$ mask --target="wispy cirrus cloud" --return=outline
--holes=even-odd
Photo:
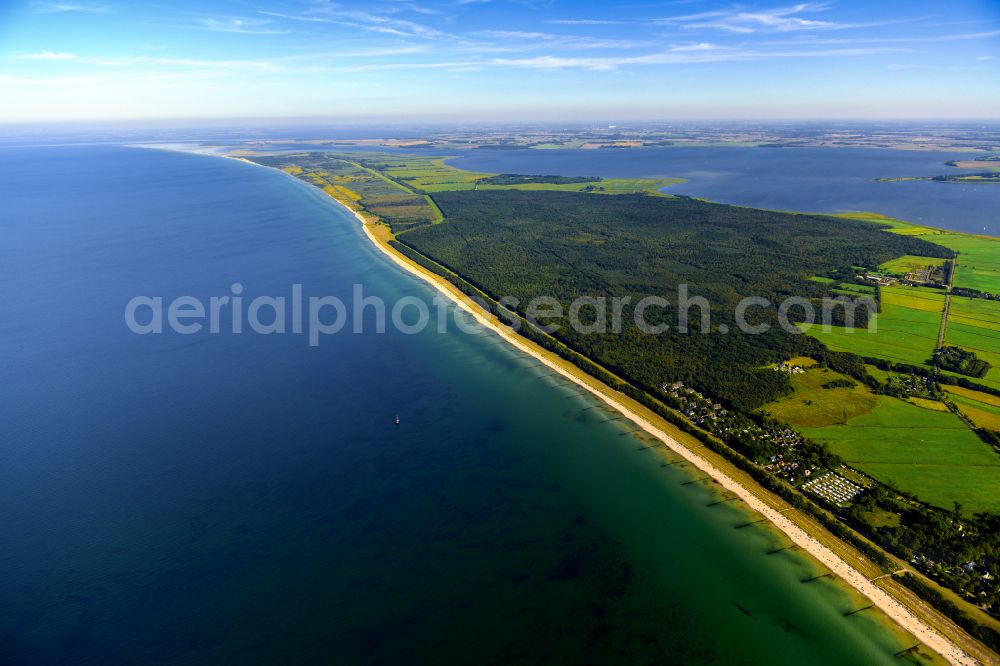
[[[62,77],[37,77],[17,75],[0,75],[0,85],[19,86],[46,86],[50,87],[77,86],[92,85],[100,82],[106,80],[105,77],[93,75],[72,76]]]
[[[654,19],[658,23],[676,24],[685,29],[714,29],[732,33],[747,34],[762,32],[786,32],[808,30],[821,30],[840,29],[860,26],[813,18],[803,17],[830,9],[828,4],[814,3],[801,3],[795,5],[770,9],[752,10],[739,9],[719,10]]]
[[[687,30],[715,30],[736,34],[773,33],[832,30],[873,27],[898,23],[912,22],[924,17],[895,19],[864,23],[852,23],[826,20],[811,15],[832,10],[833,4],[810,2],[767,9],[751,9],[738,5],[728,8],[656,18],[638,18],[627,20],[585,19],[558,19],[545,21],[550,24],[567,25],[641,25],[645,24],[670,25]]]
[[[556,19],[546,21],[546,23],[557,25],[620,25],[628,23],[628,21],[599,19]]]
[[[834,38],[817,38],[813,36],[792,40],[758,42],[759,45],[787,45],[791,44],[810,45],[836,45],[859,44],[918,43],[988,40],[1000,37],[1000,30],[985,31],[985,32],[905,36],[899,37],[874,37],[864,38],[856,37]]]
[[[217,32],[245,34],[268,35],[285,34],[290,33],[291,29],[279,29],[268,27],[272,22],[266,19],[231,17],[201,17],[196,19],[194,25],[188,26],[196,29]]]
[[[16,59],[23,60],[56,61],[62,61],[75,60],[79,57],[75,53],[65,52],[55,52],[48,50],[44,50],[40,52],[22,54],[15,56]]]
[[[496,58],[490,64],[501,66],[540,69],[580,68],[599,71],[614,69],[624,66],[649,65],[668,65],[725,62],[782,58],[817,58],[852,57],[901,52],[903,50],[885,47],[869,48],[763,50],[718,47],[706,44],[677,46],[665,51],[643,55],[612,57],[574,57],[542,56],[530,58],[512,59]]]
[[[408,62],[397,62],[362,64],[335,67],[335,71],[348,72],[361,72],[395,70],[437,70],[470,71],[479,69],[488,64],[481,61],[444,61],[440,62],[424,62],[420,63]]]
[[[451,36],[441,31],[417,22],[386,15],[357,10],[342,9],[337,6],[323,5],[307,13],[297,13],[293,14],[261,10],[260,14],[285,20],[298,22],[335,24],[392,36],[431,39]]]
[[[632,49],[651,45],[654,42],[631,40],[609,39],[587,36],[504,30],[487,30],[475,34],[511,43],[535,47],[555,47],[571,49]]]
[[[111,56],[99,55],[84,56],[68,53],[64,54],[49,52],[12,56],[17,59],[28,60],[62,60],[71,61],[80,66],[92,66],[149,75],[155,77],[168,73],[179,75],[186,73],[204,76],[243,72],[260,74],[287,73],[316,73],[346,67],[349,61],[419,54],[425,51],[424,47],[415,45],[378,48],[367,48],[350,50],[314,52],[266,58],[230,59],[214,59],[162,56],[138,55]]]
[[[110,7],[103,5],[80,4],[72,3],[48,2],[37,2],[32,4],[32,11],[35,13],[45,14],[52,13],[86,13],[99,14],[108,13],[112,11]]]

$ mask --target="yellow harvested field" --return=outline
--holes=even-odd
[[[960,403],[956,403],[957,409],[977,427],[998,432],[1000,432],[1000,414],[988,411],[969,405]]]
[[[943,388],[947,393],[957,395],[972,400],[996,407],[1000,407],[1000,396],[996,396],[988,393],[953,385],[944,385]]]
[[[907,400],[911,403],[920,407],[934,411],[946,412],[949,411],[946,405],[942,401],[933,400],[917,397],[911,397]]]

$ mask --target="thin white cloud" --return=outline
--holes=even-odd
[[[597,19],[561,19],[559,20],[552,20],[546,21],[546,23],[558,25],[619,25],[627,23],[626,21]]]
[[[34,53],[23,54],[15,56],[18,60],[62,61],[75,60],[79,57],[75,53],[65,52],[54,52],[49,50],[45,50],[40,52]]]
[[[828,10],[831,6],[821,3],[801,3],[796,5],[764,10],[747,10],[740,8],[729,10],[718,10],[654,19],[655,23],[676,24],[683,29],[711,29],[738,34],[749,34],[761,32],[779,33],[784,32],[845,29],[850,28],[873,27],[884,23],[851,24],[811,18],[805,16]]]
[[[431,39],[450,36],[438,30],[413,21],[357,10],[346,10],[331,6],[325,6],[308,13],[289,14],[271,11],[259,11],[260,14],[291,21],[314,23],[336,24],[378,33],[402,37],[413,37]]]
[[[533,47],[558,47],[572,49],[631,49],[649,46],[654,43],[647,41],[607,39],[576,35],[565,35],[537,32],[528,32],[504,30],[489,30],[477,33],[486,37]]]
[[[996,56],[988,55],[984,56],[981,56],[976,58],[976,60],[981,61],[990,61],[995,60],[998,58]]]
[[[712,51],[732,48],[704,42],[695,44],[675,45],[670,50],[674,52]]]
[[[159,68],[176,68],[206,70],[236,71],[279,72],[285,71],[286,67],[277,61],[265,59],[255,60],[219,60],[188,58],[141,56],[117,57],[104,57],[98,56],[87,59],[86,63],[110,67],[155,66]]]
[[[249,59],[210,59],[140,55],[118,56],[94,56],[82,57],[75,54],[64,54],[81,66],[97,66],[112,69],[126,70],[131,74],[138,69],[153,77],[198,72],[200,76],[212,73],[220,75],[236,72],[247,72],[259,74],[288,73],[312,73],[328,71],[340,61],[403,55],[412,55],[424,52],[425,48],[421,46],[400,46],[396,47],[304,53],[271,58]],[[42,54],[27,54],[17,58],[24,59],[28,56],[34,56],[37,60]]]
[[[19,86],[50,86],[54,87],[73,86],[92,85],[105,80],[105,77],[88,75],[82,76],[60,77],[30,77],[14,75],[4,75],[0,74],[0,85]]]
[[[654,22],[677,23],[684,23],[725,17],[733,15],[737,13],[733,11],[717,10],[702,12],[693,14],[679,15],[654,19]]]
[[[286,34],[292,31],[288,29],[277,29],[266,27],[272,22],[265,19],[254,19],[235,17],[218,18],[214,17],[201,17],[195,20],[194,28],[214,32],[266,35]]]
[[[703,49],[699,51],[689,51],[681,47],[663,52],[636,56],[584,58],[551,56],[541,56],[532,58],[512,59],[497,58],[492,60],[491,64],[500,66],[542,69],[581,68],[603,70],[632,65],[655,65],[688,64],[783,58],[851,57],[890,53],[898,53],[900,49],[882,48],[830,49],[820,50],[784,50],[770,51],[727,49]]]
[[[472,71],[481,68],[485,63],[477,61],[459,61],[449,62],[404,63],[400,62],[394,63],[385,63],[363,64],[338,67],[334,67],[335,71],[350,72],[360,72],[394,70],[429,70],[444,69],[458,71]]]
[[[36,13],[88,13],[101,14],[110,12],[112,8],[102,5],[95,5],[53,2],[37,2],[32,5],[32,10]]]
[[[876,44],[917,42],[922,43],[933,42],[970,41],[1000,37],[1000,30],[983,32],[951,34],[946,35],[890,37],[854,38],[827,38],[819,39],[812,37],[794,40],[757,42],[761,45],[787,45],[791,44],[812,45]]]
[[[332,19],[315,16],[301,15],[294,15],[278,12],[261,10],[257,13],[264,15],[293,21],[319,23],[336,23]]]
[[[407,10],[416,13],[424,15],[440,15],[442,12],[431,8],[418,5],[406,4],[402,6]]]

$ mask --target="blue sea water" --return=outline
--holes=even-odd
[[[391,302],[406,295],[431,300],[434,291],[385,260],[363,238],[355,220],[318,191],[277,172],[224,159],[122,147],[84,146],[0,150],[0,344],[0,662],[17,664],[206,663],[500,663],[521,662],[794,664],[899,663],[893,654],[905,645],[867,613],[843,617],[863,602],[826,580],[802,583],[814,570],[796,553],[769,554],[781,541],[758,527],[733,529],[748,519],[736,503],[709,506],[718,495],[663,460],[644,439],[584,395],[487,333],[337,333],[311,348],[303,335],[210,334],[135,335],[124,324],[124,305],[135,296],[227,295],[238,281],[246,297],[286,295],[296,282],[309,294],[351,298],[354,283]]]

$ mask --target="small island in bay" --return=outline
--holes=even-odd
[[[977,156],[966,160],[951,160],[944,163],[948,166],[953,167],[967,171],[975,171],[971,173],[949,174],[925,177],[912,177],[880,178],[875,180],[880,182],[931,181],[949,183],[980,184],[995,184],[1000,183],[1000,155]]]

